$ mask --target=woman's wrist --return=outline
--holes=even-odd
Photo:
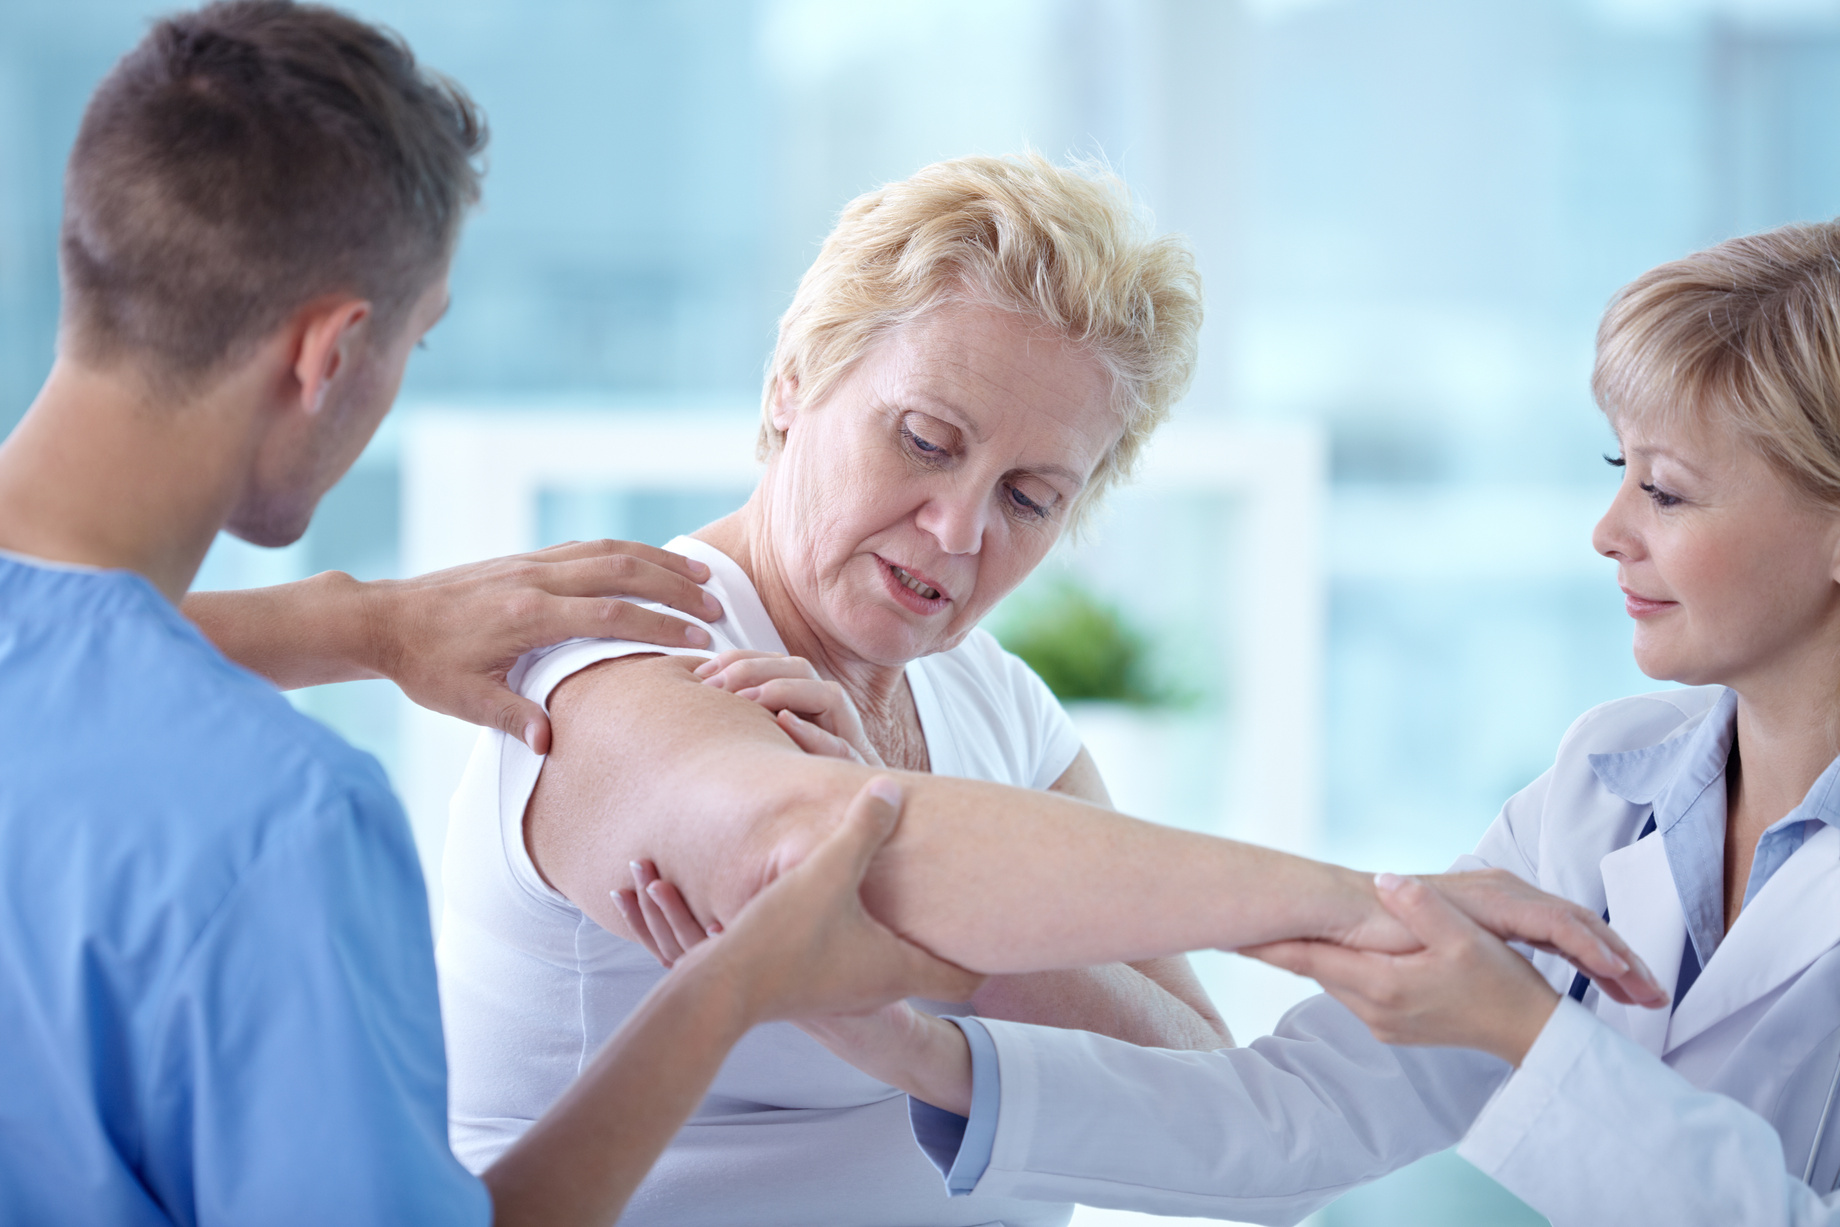
[[[968,1041],[958,1025],[917,1010],[913,1013],[919,1022],[918,1042],[909,1049],[909,1058],[904,1064],[905,1079],[894,1084],[923,1102],[962,1116],[970,1116],[974,1088],[972,1058]]]

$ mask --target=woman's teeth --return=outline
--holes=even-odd
[[[940,599],[940,592],[917,579],[901,568],[891,565],[891,569],[900,583],[924,598],[929,600]]]

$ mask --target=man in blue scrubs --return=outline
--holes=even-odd
[[[57,360],[41,394],[0,452],[0,1224],[607,1222],[750,1022],[967,988],[968,980],[866,920],[855,895],[864,864],[892,825],[898,794],[866,792],[828,851],[781,880],[750,929],[746,911],[713,946],[730,948],[660,987],[637,1026],[611,1040],[577,1087],[481,1185],[454,1160],[447,1143],[445,1063],[425,893],[407,823],[378,765],[290,707],[269,684],[229,662],[176,608],[220,528],[263,546],[291,543],[390,408],[411,349],[447,307],[446,271],[464,213],[476,198],[483,123],[459,89],[419,69],[400,41],[331,9],[250,0],[165,19],[104,79],[86,113],[68,168],[61,255],[65,295]],[[290,598],[258,595],[215,610],[226,638],[243,622],[242,656],[273,676],[301,683],[367,671],[295,614],[318,601],[332,623],[344,581],[323,580]],[[685,564],[654,551],[631,591],[698,609]],[[537,557],[579,582],[605,547],[577,547]],[[562,615],[520,635],[591,633]],[[481,572],[488,604],[516,588]],[[684,628],[663,618],[650,634],[684,637]]]

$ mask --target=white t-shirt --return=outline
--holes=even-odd
[[[490,729],[482,734],[454,798],[444,865],[445,905],[438,954],[449,1061],[451,1139],[457,1155],[474,1171],[483,1170],[551,1105],[664,973],[644,947],[608,933],[542,880],[526,852],[522,819],[543,762],[516,740]],[[1067,1222],[1069,1206],[982,1196],[948,1198],[939,1175],[912,1140],[904,1096],[832,1055],[790,1023],[758,1026],[733,1050],[704,1101],[631,1201],[621,1224],[882,1227],[1047,1227]],[[1079,738],[1063,709],[1035,674],[980,629],[955,649],[912,662],[906,670],[934,772],[1041,789],[1059,779],[1080,750]],[[750,582],[734,561],[704,542],[681,536],[666,547],[707,564],[726,616],[707,626],[715,649],[785,650]],[[623,640],[574,640],[524,656],[509,676],[514,689],[541,703],[565,677],[598,662],[630,654],[712,655]]]

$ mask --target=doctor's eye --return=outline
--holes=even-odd
[[[1675,506],[1681,502],[1680,498],[1660,489],[1652,483],[1640,483],[1640,488],[1650,496],[1651,500],[1657,507],[1666,508]]]

